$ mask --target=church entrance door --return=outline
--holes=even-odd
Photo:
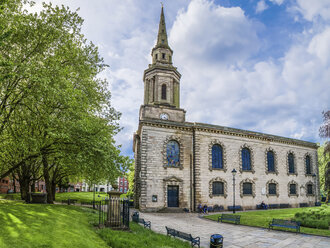
[[[179,207],[179,186],[168,186],[167,194],[168,206],[169,207]]]

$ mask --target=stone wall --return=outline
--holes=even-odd
[[[289,203],[292,207],[296,207],[301,203],[314,204],[319,194],[317,159],[316,147],[304,146],[239,136],[229,135],[197,129],[195,133],[195,149],[196,205],[201,204],[213,205],[217,204],[226,207],[233,205],[233,180],[231,172],[234,167],[238,172],[236,176],[236,205],[240,205],[247,209],[252,209],[263,201],[267,204],[274,204]],[[192,209],[193,205],[192,169],[193,157],[193,130],[192,126],[169,128],[165,125],[148,125],[140,124],[141,152],[140,161],[137,165],[141,171],[136,179],[141,185],[139,204],[140,210],[151,211],[157,211],[167,207],[167,185],[179,185],[179,207]],[[166,143],[171,140],[179,141],[181,155],[180,159],[181,163],[179,168],[170,168],[166,166]],[[223,147],[224,161],[224,170],[212,170],[211,148],[213,144],[219,144]],[[252,172],[241,171],[241,151],[242,147],[250,147],[252,158]],[[267,173],[267,164],[266,155],[269,148],[275,153],[276,173]],[[221,196],[212,196],[212,181],[223,181],[225,186],[225,194]],[[288,167],[287,160],[288,152],[294,152],[297,174],[288,174]],[[242,181],[253,182],[253,196],[242,196]],[[305,157],[307,153],[311,157],[312,173],[316,173],[316,177],[305,174]],[[277,183],[277,195],[271,196],[267,194],[267,183]],[[297,182],[297,196],[289,196],[288,186],[290,182]],[[314,187],[314,194],[307,196],[307,183],[312,183]],[[157,196],[157,202],[152,201],[153,196]]]

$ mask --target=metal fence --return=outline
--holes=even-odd
[[[129,200],[125,199],[115,198],[109,198],[111,199],[101,200],[98,205],[99,217],[99,225],[104,225],[102,226],[110,227],[116,229],[129,229]]]

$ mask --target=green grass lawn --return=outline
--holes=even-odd
[[[99,235],[94,231],[92,226],[89,222],[89,215],[91,214],[89,209],[71,206],[53,205],[27,204],[0,200],[0,247],[16,248],[35,247],[60,247],[93,247],[97,248],[102,247],[108,247],[105,241],[101,239]]]
[[[0,194],[0,199],[16,200],[21,200],[21,196],[20,193],[12,193],[10,194]]]
[[[56,193],[55,200],[56,201],[61,202],[62,200],[73,199],[77,199],[79,203],[80,202],[86,202],[93,201],[93,192],[65,192],[63,193]],[[104,192],[95,192],[95,201],[99,201],[104,200],[105,197],[108,197],[108,194]]]
[[[241,224],[244,225],[261,227],[268,228],[269,222],[271,222],[273,218],[282,219],[293,219],[295,214],[296,213],[306,211],[310,209],[314,210],[321,207],[314,207],[310,208],[298,208],[280,209],[266,210],[262,210],[243,212],[237,212],[236,214],[241,216]],[[330,236],[330,230],[318,229],[305,227],[301,227],[301,233],[321,235],[326,236]],[[217,221],[219,214],[205,216],[205,218]],[[330,214],[330,206],[327,206],[327,210]],[[279,229],[278,227],[274,229]]]
[[[189,243],[150,231],[135,223],[130,223],[131,231],[115,231],[108,228],[100,229],[94,227],[98,220],[98,216],[97,212],[91,209],[78,206],[57,205],[27,204],[21,202],[5,200],[0,200],[0,248],[28,248],[43,247],[60,248],[64,247],[73,248],[77,247],[82,248],[106,248],[110,247],[117,248],[147,248],[151,247],[170,248],[186,248],[191,247]]]
[[[131,222],[130,225],[131,232],[127,232],[123,234],[124,233],[120,231],[116,231],[109,229],[100,229],[97,231],[102,238],[111,246],[117,248],[171,248],[169,247],[178,248],[187,248],[191,247],[190,243],[181,241],[180,239],[171,238],[161,234],[158,234],[145,228],[141,225]]]

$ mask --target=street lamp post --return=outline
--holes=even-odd
[[[234,168],[232,171],[233,179],[233,214],[235,214],[235,176],[237,172]]]

